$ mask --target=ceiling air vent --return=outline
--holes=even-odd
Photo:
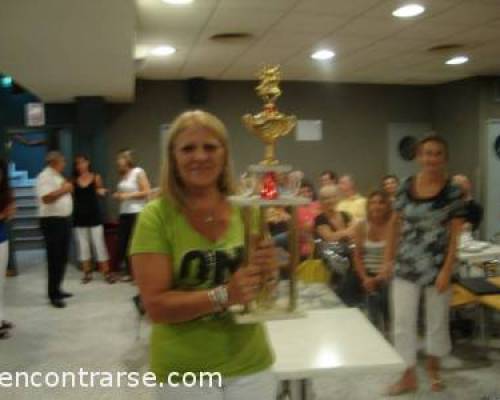
[[[251,39],[253,36],[252,34],[243,32],[228,32],[224,33],[219,33],[214,35],[209,38],[214,41],[223,42],[245,40]]]
[[[426,51],[433,52],[448,52],[460,50],[464,48],[464,44],[459,44],[453,43],[451,44],[447,44],[437,45],[430,48]]]

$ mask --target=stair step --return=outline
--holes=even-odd
[[[14,231],[24,231],[35,230],[40,229],[40,225],[30,224],[29,225],[25,225],[15,226],[11,229]]]
[[[37,208],[38,206],[39,205],[35,202],[29,202],[25,200],[24,201],[17,203],[16,202],[16,207],[19,208],[24,208],[22,209],[31,208]]]
[[[21,212],[17,212],[13,219],[13,220],[28,219],[39,219],[39,218],[38,214],[33,212],[29,213],[28,212],[24,213],[22,210]]]
[[[43,236],[33,236],[29,237],[24,237],[14,238],[14,242],[17,244],[18,243],[39,242],[44,240]]]
[[[36,197],[34,185],[31,186],[21,187],[15,187],[14,190],[14,195],[15,197],[20,196],[28,196]]]
[[[43,236],[40,229],[37,227],[34,229],[29,229],[24,230],[14,229],[11,232],[11,236],[14,241],[16,241],[20,239],[28,239],[32,238],[37,239]]]
[[[15,203],[17,208],[21,208],[28,207],[37,208],[38,206],[38,204],[35,198],[28,197],[24,198],[17,198],[16,196]]]
[[[38,250],[46,248],[43,241],[28,241],[20,242],[16,241],[14,244],[16,253],[17,251],[30,250]]]

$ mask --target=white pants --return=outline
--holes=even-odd
[[[449,308],[451,293],[451,288],[443,293],[439,293],[434,285],[423,288],[413,283],[403,279],[395,278],[392,285],[392,297],[394,333],[394,340],[396,349],[406,363],[408,368],[416,365],[417,345],[417,321],[420,296],[424,291],[425,299],[426,353],[431,356],[442,357],[448,354],[451,350],[451,341],[449,331]]]
[[[213,388],[196,386],[192,388],[182,387],[170,387],[165,384],[163,388],[157,388],[157,400],[257,400],[275,400],[277,396],[277,379],[270,369],[255,374],[234,378],[223,379],[223,383],[222,387],[215,387]]]
[[[91,227],[79,227],[75,228],[75,236],[77,241],[79,260],[80,262],[89,261],[92,259],[91,246],[92,246],[97,262],[103,262],[109,260],[108,252],[105,244],[103,230],[103,226],[101,225]]]
[[[6,276],[6,271],[8,263],[9,253],[9,245],[8,241],[3,241],[5,242],[0,243],[0,324],[1,326],[1,321],[5,319],[4,312],[4,287]]]

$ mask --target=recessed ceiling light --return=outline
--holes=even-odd
[[[425,11],[425,7],[419,4],[407,4],[393,11],[392,15],[396,17],[403,18],[407,18],[414,17],[421,14]]]
[[[166,45],[162,45],[164,46],[160,46],[153,48],[150,52],[150,54],[154,56],[162,57],[171,55],[176,52],[176,48]]]
[[[195,0],[161,0],[165,3],[172,5],[186,5],[191,3]]]
[[[311,58],[318,60],[325,60],[332,59],[335,55],[336,54],[332,51],[327,49],[323,49],[315,52],[311,55]]]
[[[448,65],[458,65],[466,63],[470,60],[469,59],[467,56],[457,56],[447,60],[445,63]]]

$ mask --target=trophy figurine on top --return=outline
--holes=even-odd
[[[259,74],[260,83],[256,88],[257,95],[264,101],[263,111],[255,115],[247,114],[243,116],[243,122],[247,129],[264,142],[265,148],[264,159],[257,164],[250,165],[245,173],[240,177],[240,191],[238,195],[228,198],[232,203],[241,207],[245,229],[245,261],[244,265],[248,265],[251,235],[256,233],[262,238],[270,237],[266,217],[267,209],[273,207],[288,207],[291,211],[291,219],[289,226],[288,247],[290,255],[290,261],[288,265],[288,295],[282,298],[276,296],[276,285],[266,285],[266,271],[262,271],[263,281],[259,295],[254,302],[243,309],[234,310],[235,318],[238,323],[250,323],[269,320],[298,318],[305,315],[297,309],[297,291],[295,271],[300,261],[298,240],[297,207],[309,203],[309,200],[298,196],[300,185],[300,177],[295,174],[290,174],[292,166],[280,163],[276,158],[276,143],[278,139],[290,133],[296,124],[296,117],[287,115],[279,112],[275,104],[281,93],[279,85],[281,79],[279,66],[269,66],[263,68]],[[258,224],[254,223],[253,213],[258,214]]]

